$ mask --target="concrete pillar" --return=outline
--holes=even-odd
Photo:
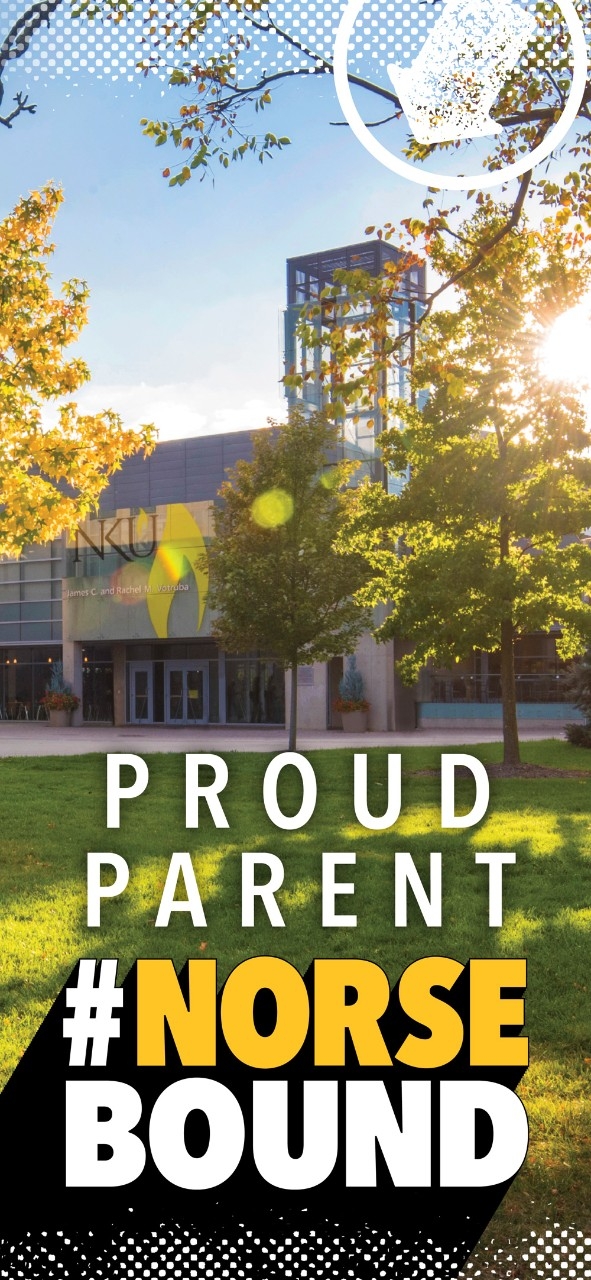
[[[114,725],[119,727],[126,724],[126,686],[125,643],[113,643],[112,648],[113,672],[113,709]]]
[[[356,653],[357,667],[363,678],[365,696],[370,704],[368,716],[368,726],[370,730],[385,732],[394,728],[394,688],[393,641],[388,641],[378,645],[368,631],[361,638]]]
[[[308,666],[300,667],[298,671],[298,729],[304,730],[327,729],[327,663],[315,663]],[[289,712],[291,688],[291,673],[285,672],[285,694],[286,720],[289,716]]]
[[[397,638],[393,642],[393,653],[392,657],[394,682],[394,715],[393,728],[398,731],[414,731],[417,727],[418,685],[408,686],[404,685],[395,670],[395,663],[412,650],[413,645]]]
[[[223,724],[227,724],[227,702],[226,679],[226,652],[220,649],[218,657],[218,688],[219,710],[219,723]]]
[[[80,706],[72,715],[71,724],[76,725],[83,724],[83,676],[82,643],[78,641],[64,640],[62,646],[62,656],[64,681],[71,686],[72,692],[80,698]]]

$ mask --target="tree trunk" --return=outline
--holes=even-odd
[[[297,661],[290,667],[291,679],[291,689],[289,719],[289,734],[288,751],[296,751],[297,731],[297,705],[298,683],[298,670]]]
[[[501,625],[501,680],[504,752],[503,761],[505,765],[515,765],[520,763],[520,750],[517,721],[514,657],[513,630],[512,619],[504,619]]]

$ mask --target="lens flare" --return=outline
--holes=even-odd
[[[326,489],[331,490],[339,488],[342,482],[335,467],[331,467],[328,469],[323,471],[320,477],[320,484]]]
[[[254,500],[251,510],[253,519],[261,528],[275,528],[287,522],[293,514],[293,499],[287,492],[279,488],[273,488],[260,495]]]
[[[176,584],[190,570],[190,563],[183,547],[177,547],[170,544],[160,545],[157,554],[158,562],[171,584]]]
[[[145,564],[135,562],[124,565],[112,574],[110,580],[110,585],[115,591],[114,600],[117,604],[131,606],[136,605],[139,599],[145,598],[149,569]]]

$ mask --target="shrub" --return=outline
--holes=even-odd
[[[344,713],[360,710],[365,711],[369,710],[369,703],[364,695],[363,677],[357,669],[355,656],[350,656],[347,660],[347,666],[343,676],[339,683],[339,696],[336,700],[334,706],[336,711]]]
[[[47,711],[54,710],[59,711],[63,710],[72,712],[80,706],[80,698],[72,692],[71,687],[63,678],[63,663],[59,661],[53,664],[49,682],[46,687],[46,694],[39,700]]]
[[[577,723],[570,723],[565,726],[565,735],[567,739],[572,745],[579,746],[591,749],[591,724]]]
[[[571,701],[585,716],[586,723],[591,726],[591,651],[587,651],[580,660],[573,664],[567,678],[565,687]]]
[[[568,741],[573,745],[591,748],[591,651],[588,650],[579,661],[574,664],[567,678],[566,689],[572,702],[585,715],[585,723],[570,723],[565,726],[565,735]]]
[[[78,696],[68,692],[52,692],[46,694],[40,701],[47,711],[67,711],[71,712],[77,709],[80,704],[80,700]]]

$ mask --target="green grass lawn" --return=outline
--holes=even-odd
[[[591,1016],[588,997],[591,927],[591,754],[557,741],[524,744],[524,760],[561,769],[584,771],[584,776],[492,779],[489,812],[476,829],[441,833],[439,822],[439,778],[418,772],[439,767],[440,749],[416,748],[403,750],[403,811],[393,830],[383,834],[362,829],[355,819],[352,797],[352,751],[309,752],[319,784],[315,817],[303,831],[279,832],[264,815],[261,782],[270,756],[228,753],[230,781],[222,800],[231,826],[217,832],[207,813],[199,831],[184,830],[184,755],[149,756],[151,787],[142,798],[124,805],[120,831],[105,829],[105,757],[10,759],[0,761],[0,898],[2,918],[0,1017],[0,1079],[4,1084],[78,956],[118,956],[126,969],[136,957],[171,956],[177,963],[202,952],[218,959],[220,980],[246,956],[268,953],[284,956],[304,971],[314,956],[364,956],[382,965],[394,981],[407,964],[423,955],[528,957],[529,981],[526,1004],[532,1063],[520,1089],[530,1117],[531,1140],[528,1161],[496,1219],[495,1230],[507,1238],[551,1222],[591,1229]],[[393,919],[393,852],[408,849],[424,871],[431,849],[444,853],[443,929],[427,929],[417,909],[410,909],[408,928],[395,930]],[[241,851],[266,851],[283,858],[285,885],[278,897],[287,927],[273,930],[261,909],[254,930],[240,927]],[[187,849],[193,853],[208,927],[195,930],[187,914],[174,914],[167,930],[153,927],[171,853]],[[101,929],[86,928],[85,869],[87,850],[118,851],[131,865],[130,887],[122,897],[104,904]],[[357,852],[357,868],[341,868],[340,879],[355,879],[355,898],[340,898],[338,910],[357,913],[358,928],[322,929],[319,874],[322,850]],[[502,930],[487,928],[487,869],[474,866],[475,850],[515,850],[518,865],[505,871],[505,918]],[[370,750],[370,809],[385,806],[386,750]],[[488,763],[500,760],[501,747],[466,748]],[[286,786],[282,801],[298,806],[298,788]],[[474,788],[466,780],[458,790],[470,807]]]

